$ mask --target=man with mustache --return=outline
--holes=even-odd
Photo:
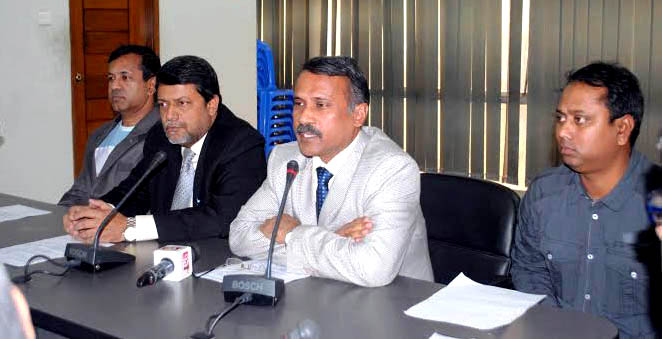
[[[545,302],[552,305],[595,314],[607,318],[618,327],[620,338],[655,338],[659,333],[659,314],[655,316],[652,300],[660,300],[651,282],[659,276],[660,258],[659,242],[646,212],[646,175],[655,168],[644,156],[633,148],[639,133],[644,111],[644,101],[637,78],[628,70],[618,65],[596,62],[570,73],[556,109],[555,135],[563,165],[546,171],[534,179],[522,200],[512,256],[513,260],[512,276],[515,287],[521,291],[547,295]]]
[[[425,224],[419,203],[420,189],[420,177],[417,163],[378,128],[362,126],[368,113],[369,93],[367,82],[356,61],[348,57],[317,57],[306,62],[296,82],[294,93],[294,119],[297,141],[275,147],[269,158],[267,179],[242,209],[231,225],[229,241],[231,249],[236,255],[265,259],[285,183],[286,164],[292,159],[298,162],[300,171],[293,183],[276,237],[275,261],[287,265],[288,270],[303,270],[315,276],[341,280],[364,286],[382,286],[390,283],[398,274],[428,280],[433,278],[428,250]]]
[[[264,138],[246,122],[238,118],[222,103],[218,80],[215,71],[204,59],[193,56],[181,56],[168,61],[157,75],[157,100],[162,122],[150,130],[145,142],[143,159],[122,183],[99,200],[90,200],[90,206],[73,206],[65,217],[64,228],[71,235],[86,242],[91,242],[99,224],[112,208],[111,204],[117,204],[145,172],[157,152],[164,151],[167,156],[166,161],[155,169],[121,208],[101,235],[101,241],[112,242],[158,239],[162,241],[185,241],[211,237],[227,237],[230,223],[241,207],[255,191],[265,178]]]
[[[107,193],[128,176],[132,168],[142,159],[144,142],[148,131],[159,120],[158,111],[154,104],[156,74],[161,67],[159,58],[152,49],[144,46],[125,45],[113,50],[108,59],[108,97],[112,110],[118,114],[115,119],[103,125],[94,131],[88,139],[83,160],[83,167],[70,190],[65,193],[58,204],[68,207],[79,204],[87,204],[90,198],[97,198]]]

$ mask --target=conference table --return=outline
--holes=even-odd
[[[486,331],[445,323],[408,317],[403,311],[427,298],[444,286],[440,284],[398,276],[390,285],[376,288],[365,288],[342,282],[311,277],[286,284],[284,296],[275,307],[241,305],[221,320],[214,331],[217,338],[279,338],[305,319],[311,319],[319,325],[321,338],[429,338],[434,332],[458,338],[615,338],[617,329],[605,319],[581,312],[562,310],[543,305],[536,305],[509,325]],[[32,280],[19,286],[27,298],[35,325],[71,338],[187,338],[195,332],[203,330],[209,316],[222,310],[230,304],[224,302],[220,283],[209,280],[191,277],[179,282],[162,281],[153,286],[138,288],[135,279],[153,264],[152,252],[161,246],[156,240],[136,243],[120,243],[113,247],[136,256],[135,262],[93,274],[85,271],[74,269],[62,277],[35,275]],[[19,204],[50,211],[50,214],[0,223],[3,235],[0,239],[0,247],[8,246],[63,235],[61,219],[66,210],[57,206],[0,193],[0,206]],[[208,239],[190,243],[200,253],[193,270],[199,272],[218,266],[232,255],[226,239]],[[22,272],[19,268],[7,267],[13,277]],[[46,263],[40,263],[35,267],[57,270]]]

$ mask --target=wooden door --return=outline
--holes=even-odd
[[[158,0],[70,0],[70,20],[72,65],[71,69],[72,83],[72,115],[73,129],[74,175],[77,176],[82,167],[85,145],[89,134],[102,124],[112,119],[114,115],[107,99],[107,60],[111,51],[123,44],[137,44],[152,47],[158,55]]]

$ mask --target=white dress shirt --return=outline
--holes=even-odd
[[[136,227],[135,233],[136,237],[135,241],[141,241],[158,239],[158,233],[155,221],[153,215],[136,215]],[[190,147],[194,154],[192,161],[192,165],[194,170],[196,170],[199,157],[206,135],[206,134]],[[193,207],[193,201],[191,200],[188,205],[189,207]],[[184,147],[183,145],[181,148],[182,155],[183,155]]]

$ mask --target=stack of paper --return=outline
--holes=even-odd
[[[542,300],[545,296],[524,293],[502,288],[479,284],[460,273],[453,281],[429,298],[405,311],[407,315],[418,318],[449,323],[486,330],[509,324],[527,311],[530,308]]]
[[[22,205],[11,205],[9,206],[4,206],[0,207],[0,222],[14,220],[32,216],[42,215],[51,213],[51,212],[44,210],[37,209],[30,207]]]
[[[244,274],[261,275],[265,273],[266,265],[266,260],[248,260],[239,264],[229,265],[219,267],[201,277],[221,283],[225,275]],[[308,277],[309,275],[302,272],[288,272],[286,267],[278,264],[272,264],[272,276],[283,279],[286,284],[292,281]]]

